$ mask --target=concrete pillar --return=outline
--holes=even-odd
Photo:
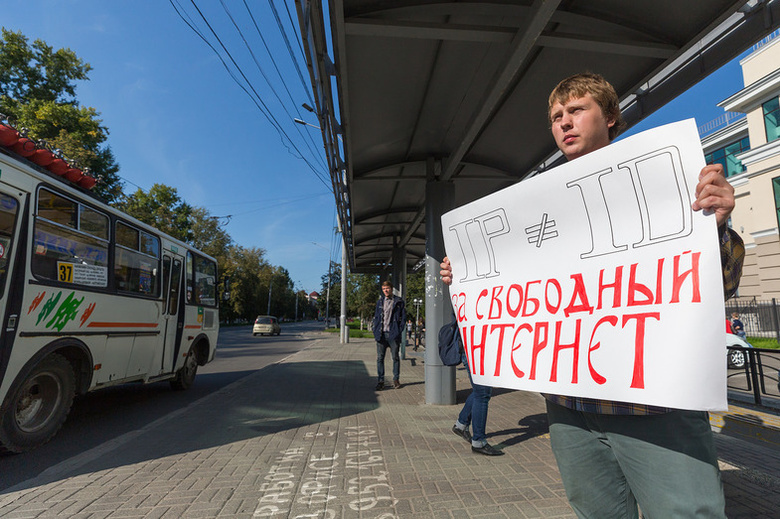
[[[392,256],[392,276],[394,288],[394,295],[398,296],[405,300],[407,292],[407,281],[406,260],[407,254],[405,249],[394,246]],[[404,321],[402,328],[402,332],[400,350],[400,358],[405,360],[406,335],[406,322]]]
[[[429,180],[426,184],[425,201],[426,252],[425,263],[426,280],[425,307],[425,395],[427,404],[435,404],[452,405],[456,403],[455,380],[455,367],[442,365],[438,352],[438,332],[441,327],[452,320],[454,315],[450,301],[448,287],[440,281],[440,264],[445,254],[440,217],[453,207],[454,199],[454,184],[450,182],[440,182],[433,179],[432,170],[433,163],[429,161]]]

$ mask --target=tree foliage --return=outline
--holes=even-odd
[[[128,196],[118,204],[121,209],[130,215],[184,242],[190,242],[193,236],[191,216],[193,211],[192,207],[181,199],[176,188],[161,184],[154,184],[147,193],[140,189]]]
[[[50,147],[60,150],[68,159],[76,161],[81,168],[86,168],[100,180],[93,191],[110,202],[116,201],[122,194],[122,184],[118,174],[119,168],[109,147],[104,145],[109,133],[99,118],[99,113],[94,108],[81,106],[76,98],[76,82],[88,80],[88,73],[93,69],[70,49],[54,49],[42,40],[36,40],[31,44],[21,32],[14,32],[2,28],[0,40],[0,112],[15,122],[16,126],[25,129],[31,138],[45,141]]]
[[[348,276],[348,280],[350,287],[348,291],[348,305],[349,315],[358,317],[363,324],[372,320],[377,300],[381,293],[378,276],[370,274],[350,274]]]

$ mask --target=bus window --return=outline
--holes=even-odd
[[[106,241],[109,240],[107,219],[104,215],[82,205],[79,220],[79,229],[84,232]]]
[[[73,229],[77,228],[78,203],[72,201],[47,190],[41,189],[38,196],[37,217],[45,219],[50,222]]]
[[[0,192],[0,298],[3,294],[11,253],[11,248],[16,219],[18,212],[18,204],[17,200]]]
[[[108,217],[74,201],[44,189],[39,189],[35,222],[35,237],[33,245],[32,266],[33,275],[41,279],[94,287],[106,287],[108,267]]]
[[[216,265],[214,262],[188,252],[186,266],[186,279],[187,303],[208,306],[216,306]]]
[[[179,259],[174,259],[169,291],[168,314],[171,315],[176,315],[178,311],[179,295],[179,287],[182,273],[181,262]]]
[[[194,261],[195,286],[194,297],[194,303],[209,306],[215,306],[216,302],[216,264],[209,260],[195,256]]]
[[[146,296],[160,296],[159,286],[160,250],[158,238],[144,231],[129,226],[121,222],[116,223],[116,238],[114,271],[118,290]],[[154,241],[156,245],[149,245]]]

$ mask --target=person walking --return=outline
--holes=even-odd
[[[390,348],[393,364],[393,385],[396,389],[401,387],[400,380],[400,362],[399,351],[403,324],[406,320],[406,315],[404,301],[399,297],[393,295],[393,285],[388,281],[383,281],[382,286],[382,294],[376,304],[372,327],[377,349],[377,374],[378,380],[375,390],[384,390],[385,367],[384,362],[387,349]]]
[[[644,517],[701,517],[725,519],[725,501],[713,436],[707,412],[664,408],[653,406],[550,394],[546,394],[551,443],[569,502],[577,516],[582,519],[638,519],[640,507]],[[548,99],[548,120],[556,145],[570,161],[609,145],[623,125],[618,96],[613,87],[600,74],[584,73],[565,78],[553,90]],[[722,164],[709,164],[700,171],[691,209],[708,211],[716,218],[721,254],[724,293],[727,298],[735,294],[739,284],[744,256],[744,245],[739,235],[727,226],[728,218],[735,205],[734,189],[725,178]],[[441,279],[447,285],[452,283],[452,266],[446,256],[441,265]]]

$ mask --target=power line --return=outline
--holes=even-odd
[[[293,51],[285,30],[282,24],[277,10],[273,0],[268,0],[278,26],[286,45],[291,58],[304,90],[306,92],[309,102],[313,105],[314,103],[301,71],[302,69]],[[294,29],[294,25],[286,1],[285,6],[292,26]],[[297,38],[298,43],[301,54],[302,57],[304,54],[299,38]],[[246,5],[246,0],[243,1]]]
[[[283,145],[287,147],[284,141],[284,137],[297,153],[299,158],[305,162],[320,181],[330,191],[332,187],[322,175],[302,153],[281,126],[271,112],[233,57],[196,4],[194,0],[190,0],[196,10],[233,65],[254,94],[254,97],[236,76],[220,53],[195,26],[194,21],[192,23],[182,13],[183,7],[177,5],[177,0],[169,0],[175,11],[188,27],[195,32],[217,56],[232,79],[249,97],[278,133]]]
[[[288,111],[272,83],[266,74],[238,24],[236,22],[223,0],[219,0],[221,5],[240,37],[251,56],[256,66],[289,119],[294,119],[293,115]],[[296,104],[285,81],[261,32],[255,23],[255,27],[260,38],[268,54],[293,106],[295,107]],[[324,157],[318,155],[309,144],[300,128],[296,125],[296,130],[304,141],[309,150],[315,158],[324,161]],[[312,144],[316,146],[308,133],[306,133]],[[255,20],[250,11],[249,14],[254,24]],[[296,108],[296,113],[300,117],[300,113]]]

